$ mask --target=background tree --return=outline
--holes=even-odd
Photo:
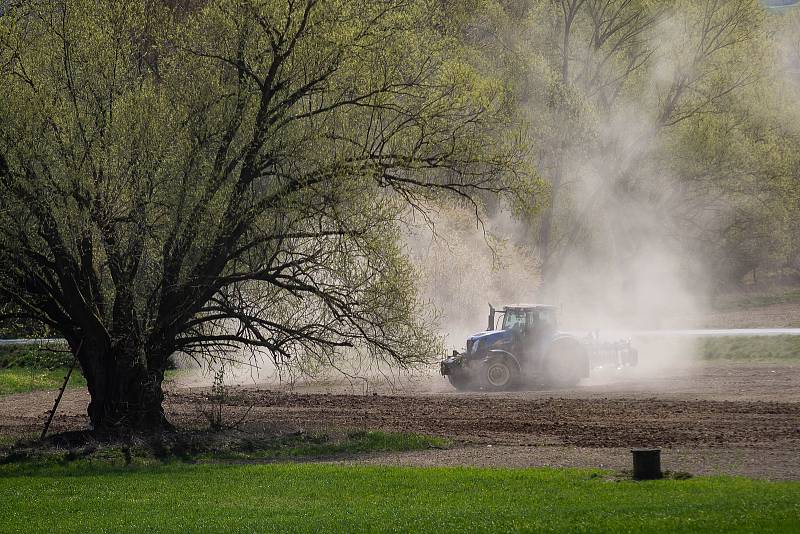
[[[416,297],[413,271],[397,242],[402,215],[443,194],[468,200],[478,192],[506,193],[520,163],[520,145],[497,133],[509,125],[503,85],[476,72],[442,9],[429,2],[301,0],[259,2],[220,0],[178,11],[158,2],[103,2],[36,0],[12,8],[0,20],[0,188],[0,294],[16,306],[7,316],[34,318],[62,335],[78,357],[92,397],[88,412],[94,428],[157,428],[165,425],[161,385],[169,357],[176,351],[205,358],[226,349],[259,348],[281,363],[293,358],[311,358],[334,365],[340,348],[349,347],[373,358],[407,366],[427,359],[439,346]]]
[[[536,168],[550,187],[543,209],[530,218],[531,236],[542,269],[542,298],[556,301],[605,302],[607,315],[611,294],[626,295],[652,252],[669,252],[670,259],[683,264],[673,278],[696,279],[694,290],[701,291],[706,281],[698,272],[721,273],[719,261],[713,266],[692,265],[713,242],[716,257],[739,253],[730,248],[724,253],[724,228],[734,220],[744,221],[746,200],[733,187],[746,168],[750,170],[750,207],[756,182],[775,184],[780,150],[768,154],[756,140],[756,130],[764,134],[784,127],[762,119],[770,104],[757,101],[769,80],[774,40],[769,34],[765,14],[756,1],[665,2],[628,0],[555,0],[551,2],[503,2],[507,17],[493,27],[497,54],[515,64],[506,71],[514,81],[516,102],[529,121]],[[751,140],[747,154],[760,158],[760,168],[752,158],[747,167],[737,167],[743,158],[727,151],[733,138]],[[720,129],[701,141],[697,134],[716,122]],[[632,309],[627,297],[618,297],[619,310]],[[726,154],[723,164],[714,155]]]

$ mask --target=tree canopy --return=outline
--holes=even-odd
[[[480,193],[509,194],[521,168],[523,148],[512,134],[504,84],[477,71],[441,7],[432,2],[395,0],[383,2],[320,0],[259,1],[217,0],[176,8],[157,2],[104,2],[41,0],[17,4],[0,19],[0,260],[0,293],[14,305],[5,315],[34,318],[64,336],[79,359],[91,393],[90,418],[96,428],[158,426],[164,424],[161,384],[169,356],[177,351],[201,358],[248,346],[265,350],[278,362],[310,357],[335,365],[336,349],[347,347],[403,366],[426,360],[440,347],[416,296],[413,271],[398,243],[402,215],[446,194],[468,201]]]
[[[621,312],[639,308],[630,304],[631,285],[654,252],[669,251],[669,259],[686,265],[676,266],[676,283],[689,283],[693,292],[735,284],[754,269],[775,270],[797,264],[799,246],[790,222],[797,213],[797,172],[795,120],[797,47],[792,44],[800,11],[776,17],[753,0],[674,2],[643,0],[554,0],[550,2],[505,2],[481,43],[503,60],[504,75],[512,81],[515,101],[528,123],[534,164],[550,189],[541,207],[529,220],[530,238],[541,265],[545,298],[563,300],[566,292],[580,303],[595,300],[609,307],[612,293]]]

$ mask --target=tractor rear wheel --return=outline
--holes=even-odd
[[[548,385],[570,387],[577,385],[581,378],[585,376],[588,365],[588,357],[584,348],[580,343],[572,339],[556,340],[548,353],[545,368],[545,378]]]

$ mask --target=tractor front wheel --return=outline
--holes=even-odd
[[[449,381],[454,388],[459,391],[469,391],[475,388],[472,380],[466,374],[460,373],[454,374],[448,374],[447,377]]]
[[[514,364],[508,358],[496,358],[488,361],[484,364],[482,375],[482,381],[485,389],[491,391],[506,391],[512,389],[516,384],[518,380],[518,370]]]

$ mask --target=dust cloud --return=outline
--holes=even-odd
[[[610,114],[598,127],[599,135],[606,142],[594,153],[564,161],[564,174],[570,184],[567,201],[570,205],[571,218],[566,222],[561,248],[555,250],[550,268],[555,271],[543,289],[548,300],[559,307],[562,329],[578,331],[599,331],[601,338],[611,341],[603,331],[633,335],[636,330],[653,330],[695,326],[694,321],[706,313],[707,280],[702,263],[695,261],[693,249],[687,245],[680,206],[686,202],[680,182],[660,164],[659,137],[653,117],[630,104]],[[690,340],[673,340],[657,343],[639,338],[634,340],[640,354],[640,373],[646,370],[656,372],[689,362],[694,356],[694,342]]]
[[[507,304],[535,301],[539,280],[536,257],[522,244],[526,237],[525,228],[507,211],[500,210],[492,216],[476,215],[474,209],[455,206],[440,206],[431,212],[429,220],[409,226],[406,240],[409,256],[418,268],[421,278],[420,291],[422,298],[438,311],[441,333],[445,336],[445,350],[463,350],[467,337],[486,328],[489,303],[497,307]]]

